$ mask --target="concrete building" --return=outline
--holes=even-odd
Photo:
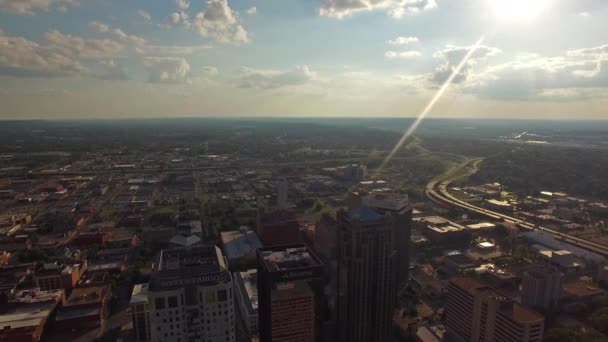
[[[83,263],[71,265],[63,265],[56,263],[46,263],[39,269],[35,271],[34,276],[36,287],[43,291],[59,289],[63,289],[69,292],[78,282],[87,269],[87,263],[86,259]]]
[[[259,249],[257,253],[258,261],[258,273],[259,327],[260,341],[271,342],[287,342],[291,341],[308,342],[316,341],[317,337],[316,312],[319,307],[317,295],[320,279],[322,278],[323,266],[320,260],[303,244],[278,246]]]
[[[157,262],[154,264],[148,289],[148,299],[150,306],[150,340],[154,342],[209,341],[235,342],[235,326],[233,292],[233,281],[224,257],[220,249],[212,245],[200,245],[189,248],[181,248],[162,250]]]
[[[522,304],[528,307],[539,310],[546,313],[556,310],[559,306],[562,288],[562,282],[563,274],[558,270],[551,267],[534,267],[524,272],[522,278]]]
[[[398,282],[397,273],[399,262],[398,258],[399,254],[398,250],[399,241],[398,232],[400,220],[397,216],[389,213],[383,214],[369,207],[363,206],[348,211],[340,210],[337,215],[338,227],[337,249],[338,253],[338,290],[337,309],[338,335],[341,341],[358,342],[376,342],[389,341],[392,333],[392,319],[398,292]]]
[[[234,231],[225,231],[220,233],[221,240],[224,253],[228,261],[230,268],[234,270],[243,267],[248,268],[255,267],[256,261],[256,250],[263,247],[261,242],[256,233],[247,227],[244,226]]]
[[[24,291],[19,291],[9,298],[8,303],[1,304],[0,317],[0,341],[26,341],[37,342],[43,340],[48,326],[53,319],[57,306],[65,299],[63,290],[42,291],[32,290],[26,290]]]
[[[512,300],[491,287],[484,285],[472,278],[458,277],[452,279],[448,287],[445,322],[447,333],[450,339],[456,341],[474,341],[537,342],[542,341],[544,328],[544,317]]]
[[[416,219],[417,225],[428,239],[435,242],[439,242],[461,238],[466,235],[466,227],[441,217],[437,216],[429,216]]]
[[[244,323],[250,338],[258,335],[258,300],[257,277],[257,269],[251,269],[246,271],[234,273],[235,285],[237,296],[236,296],[239,309],[243,323]]]
[[[111,298],[111,285],[103,285],[99,286],[81,287],[74,289],[57,313],[55,320],[55,326],[58,329],[64,329],[70,331],[74,329],[87,329],[96,328],[102,326],[109,315],[109,302]]]
[[[135,340],[138,341],[150,341],[150,311],[148,299],[148,288],[149,284],[145,283],[146,284],[136,284],[133,289],[129,305],[132,313],[132,322]]]

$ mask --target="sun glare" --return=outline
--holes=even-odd
[[[547,4],[548,0],[489,0],[494,10],[498,16],[508,18],[516,19],[525,18],[529,18],[537,16],[543,11]]]

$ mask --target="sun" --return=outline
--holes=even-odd
[[[489,0],[493,9],[499,17],[514,19],[524,19],[538,16],[543,11],[547,4],[548,0]]]

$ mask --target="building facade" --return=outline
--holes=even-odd
[[[358,342],[379,342],[391,340],[393,312],[396,306],[398,283],[397,271],[400,264],[397,248],[399,242],[397,218],[391,214],[380,214],[377,210],[364,206],[347,211],[339,211],[337,217],[338,224],[337,241],[338,263],[338,278],[337,285],[338,289],[337,308],[338,336],[341,341]]]
[[[146,284],[136,284],[133,289],[129,305],[132,313],[132,322],[135,340],[136,341],[150,341],[150,312],[148,298],[148,290],[149,284],[145,283]]]
[[[317,293],[323,270],[323,266],[320,260],[305,245],[298,244],[294,245],[280,246],[263,248],[258,250],[258,273],[259,331],[260,341],[271,342],[289,342],[293,341],[306,342],[317,341],[317,332],[316,311],[319,307]]]
[[[539,342],[543,340],[544,322],[544,317],[512,300],[491,287],[484,285],[472,278],[456,277],[451,280],[448,289],[445,323],[449,340],[456,341],[470,341]]]
[[[251,269],[246,271],[234,273],[235,285],[237,296],[236,296],[241,318],[247,330],[249,337],[257,336],[258,332],[258,306],[257,273],[257,269]]]
[[[148,299],[150,311],[150,340],[156,342],[214,341],[231,342],[236,341],[235,330],[235,322],[233,280],[227,267],[225,259],[220,249],[212,245],[201,245],[188,248],[181,248],[162,250],[158,262],[154,265],[148,290]]]
[[[522,277],[522,304],[531,308],[537,309],[545,312],[549,312],[558,309],[562,288],[562,280],[563,276],[561,272],[555,268],[547,267],[536,267],[525,271]]]

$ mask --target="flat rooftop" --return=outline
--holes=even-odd
[[[296,246],[287,246],[283,248],[279,247],[272,247],[268,249],[263,249],[259,250],[266,268],[271,272],[283,271],[288,270],[312,267],[321,265],[320,261],[315,257],[305,245],[298,245]]]
[[[409,199],[407,195],[399,195],[395,194],[379,193],[374,192],[362,198],[362,204],[367,206],[384,210],[393,211],[399,211],[405,208],[409,205]]]
[[[136,304],[140,304],[147,303],[148,301],[148,290],[149,284],[147,283],[143,283],[145,284],[136,284],[133,289],[132,291],[132,295],[130,301],[130,305]]]
[[[536,323],[544,320],[544,316],[536,312],[529,309],[514,301],[508,296],[503,294],[494,288],[483,284],[475,279],[468,277],[456,277],[450,280],[451,283],[461,288],[474,296],[479,295],[492,298],[500,302],[499,311],[507,317],[517,322],[524,323]]]
[[[240,272],[238,274],[238,281],[242,283],[243,288],[246,293],[248,300],[248,310],[252,313],[258,310],[258,302],[257,279],[257,269],[251,269],[246,271]]]
[[[165,289],[185,286],[190,285],[202,285],[214,283],[222,283],[230,281],[231,277],[228,271],[222,251],[217,247],[213,245],[197,245],[190,247],[185,247],[162,250],[157,262],[154,264],[150,284],[150,290],[155,290],[159,288]]]

